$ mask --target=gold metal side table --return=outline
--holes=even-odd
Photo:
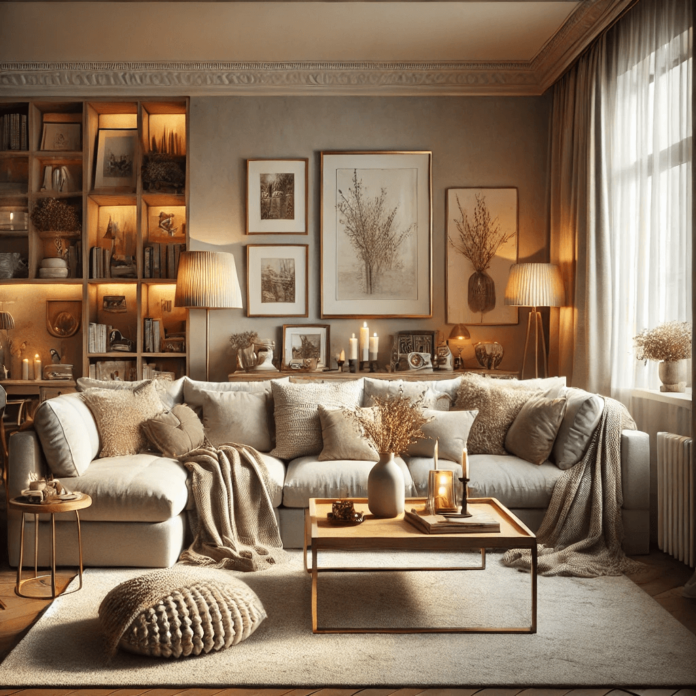
[[[56,597],[56,538],[55,515],[74,511],[77,529],[79,560],[79,586],[73,591],[77,591],[82,588],[83,578],[82,543],[79,511],[92,505],[92,499],[87,494],[78,494],[78,498],[71,500],[59,501],[43,504],[27,503],[21,498],[14,498],[9,501],[9,506],[22,513],[22,523],[20,535],[20,552],[15,593],[21,597],[36,599],[52,599]],[[39,519],[40,514],[51,514],[51,574],[38,575],[38,541]],[[24,557],[24,541],[25,513],[34,514],[34,573],[33,577],[22,579],[22,569]],[[51,578],[50,595],[47,591],[48,587],[40,581],[47,577]],[[33,594],[23,589],[35,585],[39,588],[38,593]]]

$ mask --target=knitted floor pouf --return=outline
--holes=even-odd
[[[221,650],[237,644],[249,637],[267,616],[264,607],[255,593],[242,581],[223,570],[180,567],[159,570],[122,583],[109,592],[99,607],[99,617],[106,636],[109,654],[115,653],[118,647],[140,654],[159,657],[182,657]]]

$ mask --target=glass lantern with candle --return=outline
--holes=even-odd
[[[428,514],[457,513],[459,510],[456,504],[455,491],[455,479],[453,471],[438,469],[439,440],[436,440],[433,458],[434,462],[434,468],[429,471],[428,480],[428,497],[426,508]]]

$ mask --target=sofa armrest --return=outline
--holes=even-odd
[[[649,510],[650,504],[650,456],[649,435],[645,432],[634,430],[623,430],[621,437],[622,489],[623,495],[623,509],[628,510]]]
[[[21,495],[21,491],[29,487],[30,474],[35,474],[42,478],[48,474],[48,469],[37,434],[32,430],[15,432],[10,438],[9,443],[8,482],[8,499]]]

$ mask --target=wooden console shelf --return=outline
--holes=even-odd
[[[296,379],[305,381],[328,380],[350,380],[365,377],[387,380],[424,381],[435,381],[445,379],[451,379],[466,373],[472,373],[494,378],[511,379],[519,378],[519,371],[513,371],[477,369],[472,368],[458,371],[411,372],[407,371],[390,373],[382,372],[373,373],[367,372],[354,373],[333,371],[313,372],[286,371],[280,372],[236,372],[228,375],[228,381],[261,381],[287,377],[292,377]]]

